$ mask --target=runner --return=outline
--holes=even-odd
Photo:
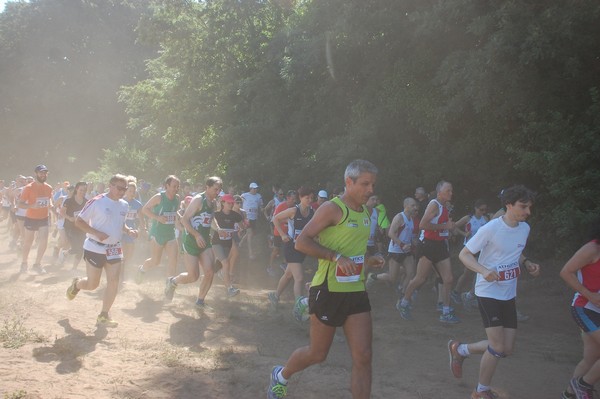
[[[147,234],[147,230],[145,224],[145,219],[141,212],[143,206],[141,202],[136,199],[137,191],[137,184],[133,176],[128,176],[128,188],[124,195],[124,199],[128,204],[128,210],[125,223],[128,228],[135,230],[142,234]],[[120,278],[121,284],[125,279],[125,271],[132,260],[135,252],[135,245],[138,237],[130,237],[129,235],[125,235],[122,240],[123,252],[123,259]]]
[[[258,214],[264,204],[261,195],[257,192],[259,186],[254,182],[249,185],[250,191],[242,194],[241,196],[243,200],[243,209],[246,211],[249,224],[247,235],[249,259],[252,260],[256,259],[256,250],[254,247],[254,237],[257,233],[256,231],[258,218]]]
[[[479,228],[488,222],[487,211],[488,210],[486,202],[482,198],[475,201],[473,213],[465,216],[456,222],[454,230],[464,237],[464,246],[471,237],[475,235]],[[450,293],[452,300],[457,304],[462,303],[466,310],[475,302],[473,281],[474,273],[465,266],[463,272],[458,279],[454,289]]]
[[[168,257],[167,276],[172,276],[176,274],[177,270],[177,259],[178,249],[175,234],[175,227],[177,215],[177,211],[180,205],[180,200],[178,194],[180,182],[176,176],[170,175],[165,179],[164,186],[165,191],[156,194],[146,202],[142,209],[142,214],[150,220],[152,224],[148,233],[151,244],[151,257],[145,260],[143,264],[139,267],[135,279],[137,284],[141,284],[144,279],[144,275],[146,271],[159,265],[163,254],[163,250],[166,251]]]
[[[84,258],[86,262],[86,277],[80,278],[74,278],[66,293],[68,299],[73,300],[80,290],[95,290],[99,285],[103,268],[106,275],[106,283],[101,312],[97,318],[97,326],[116,327],[119,323],[110,318],[109,313],[118,292],[120,269],[123,255],[121,241],[124,230],[131,237],[137,237],[137,231],[129,228],[125,224],[128,208],[127,202],[122,199],[128,187],[127,176],[117,174],[110,179],[108,192],[99,194],[87,203],[76,219],[75,225],[85,232],[87,237],[84,243]]]
[[[272,277],[276,277],[279,276],[277,269],[274,265],[275,260],[281,255],[281,250],[284,246],[280,232],[275,226],[273,222],[273,246],[267,270],[267,274]],[[293,190],[289,190],[286,196],[286,200],[278,204],[273,213],[274,216],[286,210],[287,209],[295,206],[297,198],[297,192]],[[281,231],[287,231],[287,220],[282,219]],[[286,265],[283,262],[281,265],[285,272]]]
[[[443,281],[442,292],[443,306],[439,321],[443,323],[453,324],[461,321],[451,312],[450,303],[450,292],[453,281],[448,244],[449,230],[453,230],[454,224],[448,215],[446,204],[452,197],[452,184],[443,180],[436,185],[437,198],[430,201],[420,222],[420,228],[424,230],[423,237],[424,237],[419,259],[417,265],[416,275],[409,283],[400,304],[400,316],[406,320],[413,320],[410,311],[410,299],[413,292],[424,284],[432,269],[436,272]]]
[[[466,344],[451,339],[448,343],[451,371],[456,378],[462,377],[462,362],[472,354],[483,354],[479,371],[479,384],[471,396],[472,399],[491,399],[496,397],[489,387],[499,360],[511,354],[515,343],[517,324],[515,300],[517,289],[517,282],[521,264],[534,277],[540,274],[540,266],[524,257],[522,253],[528,238],[530,227],[525,221],[530,214],[534,198],[533,192],[523,186],[514,186],[504,191],[502,199],[507,209],[505,215],[486,224],[470,239],[458,256],[465,266],[477,273],[475,291],[487,339],[476,343]],[[474,256],[480,252],[478,259]]]
[[[284,243],[285,258],[287,263],[286,269],[279,281],[275,292],[269,292],[268,297],[273,310],[277,308],[281,294],[293,278],[294,284],[293,289],[295,300],[302,295],[303,287],[304,271],[302,265],[306,256],[304,253],[300,252],[295,249],[295,244],[298,237],[306,225],[313,217],[314,211],[310,205],[314,191],[309,188],[301,187],[297,192],[300,199],[300,204],[293,206],[278,213],[274,217],[274,224],[280,238]],[[282,227],[282,224],[287,222],[286,233]]]
[[[64,229],[65,219],[64,215],[61,210],[65,201],[74,194],[74,186],[69,186],[66,190],[66,195],[58,196],[54,202],[56,217],[56,228],[59,235],[54,248],[53,259],[54,263],[58,262],[62,266],[65,260],[66,255],[69,253],[70,247],[70,243],[66,237],[66,233]]]
[[[388,249],[388,257],[389,273],[382,273],[380,274],[370,273],[367,282],[367,287],[373,284],[377,281],[386,281],[395,285],[401,269],[404,269],[404,276],[403,281],[400,286],[400,298],[405,290],[415,273],[415,265],[414,258],[412,254],[412,244],[415,232],[414,218],[417,214],[418,208],[416,201],[412,198],[408,197],[403,201],[404,211],[399,213],[393,218],[389,231],[389,235],[390,241]],[[399,299],[397,306],[399,306],[400,300]]]
[[[234,195],[234,203],[232,211],[238,213],[242,217],[242,221],[234,225],[234,231],[232,238],[232,246],[229,254],[228,259],[230,266],[230,273],[232,277],[232,281],[235,281],[235,267],[239,258],[239,248],[241,237],[245,232],[246,224],[247,221],[245,213],[241,207],[243,203],[242,197],[238,195]]]
[[[52,187],[46,181],[48,174],[48,168],[44,165],[38,165],[35,169],[36,180],[25,186],[21,194],[18,207],[22,209],[26,209],[26,213],[24,222],[21,272],[27,271],[28,257],[36,232],[38,233],[38,248],[35,262],[31,268],[39,274],[47,274],[46,270],[41,264],[42,258],[47,248],[49,225],[49,209],[53,207],[52,197]]]
[[[212,284],[214,273],[213,267],[214,263],[214,255],[211,249],[210,230],[214,213],[216,209],[216,200],[221,190],[222,180],[218,177],[207,178],[205,191],[195,196],[187,207],[181,220],[186,232],[183,243],[186,272],[167,278],[166,285],[164,292],[167,300],[172,301],[176,289],[179,284],[188,284],[197,281],[200,275],[200,266],[204,274],[200,285],[196,307],[201,310],[206,308],[205,298]]]
[[[285,397],[287,392],[287,382],[294,374],[310,366],[324,361],[330,349],[337,327],[343,327],[352,358],[351,389],[353,399],[365,399],[370,397],[372,373],[371,365],[372,359],[372,324],[369,299],[364,286],[364,274],[362,267],[365,262],[366,250],[370,227],[370,217],[364,205],[373,193],[377,172],[376,167],[368,161],[356,160],[349,164],[345,171],[344,177],[346,189],[342,196],[322,205],[302,231],[294,247],[299,251],[319,259],[318,269],[313,279],[309,297],[310,317],[310,345],[298,349],[292,353],[285,366],[275,366],[272,370],[266,398],[272,399]],[[382,266],[385,260],[378,255],[366,260],[373,266]]]
[[[581,247],[567,262],[561,270],[560,275],[567,284],[576,291],[571,306],[571,315],[580,329],[583,342],[583,358],[576,366],[568,387],[562,394],[563,399],[575,398],[580,399],[594,399],[594,386],[600,379],[600,375],[597,370],[600,370],[600,220],[596,220],[593,225],[590,241]]]
[[[232,211],[235,202],[234,197],[230,194],[225,194],[220,198],[221,204],[221,210],[214,213],[213,224],[213,233],[211,239],[212,249],[216,260],[220,261],[222,268],[222,277],[225,285],[227,297],[232,297],[239,294],[240,290],[233,286],[233,276],[229,261],[229,257],[232,246],[233,236],[235,232],[235,225],[242,222],[242,216],[238,213]]]
[[[65,200],[61,209],[61,214],[65,219],[64,226],[66,236],[70,244],[70,253],[74,256],[72,266],[72,270],[76,270],[83,256],[84,251],[83,246],[86,237],[84,232],[75,225],[77,217],[86,203],[85,197],[88,186],[86,182],[81,181],[75,184],[75,190],[73,196]]]
[[[328,200],[328,195],[327,191],[323,190],[320,190],[318,193],[317,200],[311,204],[312,208],[315,210]]]

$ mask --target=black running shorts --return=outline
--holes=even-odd
[[[343,326],[348,316],[361,313],[370,312],[371,308],[367,292],[366,291],[350,292],[332,292],[328,291],[326,286],[316,286],[309,289],[309,313],[314,315],[324,324],[333,327],[338,327]]]
[[[423,256],[430,260],[434,264],[449,258],[449,253],[447,240],[443,240],[439,241],[435,240],[429,240],[425,239],[423,244],[421,250],[420,256]]]
[[[477,300],[484,327],[484,328],[501,326],[505,328],[517,329],[517,324],[516,305],[515,298],[508,300],[500,300],[492,298],[482,297],[476,296]]]
[[[101,254],[85,250],[84,249],[84,254],[83,258],[92,266],[98,268],[103,268],[107,264],[113,264],[120,263],[121,259],[106,260],[106,254]]]

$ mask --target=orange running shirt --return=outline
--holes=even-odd
[[[46,183],[41,184],[36,182],[34,182],[25,186],[19,199],[29,205],[37,204],[39,208],[26,208],[26,217],[32,219],[36,219],[40,220],[46,218],[48,219],[50,202],[52,195],[52,187]]]

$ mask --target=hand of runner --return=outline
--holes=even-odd
[[[347,257],[342,256],[338,259],[337,264],[338,266],[343,273],[348,276],[353,275],[355,275],[358,270],[358,267],[354,261]]]
[[[198,247],[200,248],[204,248],[206,247],[206,243],[202,236],[201,235],[197,235],[199,236],[196,236],[196,242]]]
[[[157,221],[162,224],[166,224],[168,220],[166,216],[162,215],[158,215],[156,218]]]
[[[590,296],[589,296],[586,298],[590,301],[589,302],[598,307],[600,307],[600,293],[592,292]]]
[[[132,229],[131,229],[127,231],[128,236],[129,236],[133,238],[137,238],[138,236],[138,230]]]
[[[285,234],[284,236],[281,236],[281,238],[283,242],[287,242],[291,241],[291,239],[289,235]]]
[[[536,277],[540,275],[540,265],[532,262],[530,261],[529,260],[525,266],[527,270],[532,276]]]
[[[488,270],[482,274],[485,280],[489,282],[499,281],[500,277],[496,271],[494,270],[485,269]]]
[[[369,267],[376,268],[381,268],[384,266],[385,260],[383,256],[378,253],[374,255],[367,258],[366,262]]]

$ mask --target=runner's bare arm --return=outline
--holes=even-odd
[[[489,282],[495,281],[499,280],[499,275],[495,270],[491,270],[478,263],[475,255],[470,252],[465,246],[461,251],[459,255],[460,260],[468,269],[480,274]]]
[[[342,214],[342,210],[335,204],[331,202],[326,202],[318,208],[313,217],[306,225],[297,239],[295,245],[295,249],[308,255],[320,259],[335,260],[337,254],[334,250],[327,248],[319,244],[316,240],[317,235],[326,228],[335,225],[341,220]]]
[[[576,273],[585,266],[597,262],[600,258],[600,251],[598,251],[597,244],[590,242],[581,247],[566,263],[560,272],[560,277],[573,289],[581,294],[596,306],[600,306],[600,293],[593,292],[586,288],[579,280]]]

